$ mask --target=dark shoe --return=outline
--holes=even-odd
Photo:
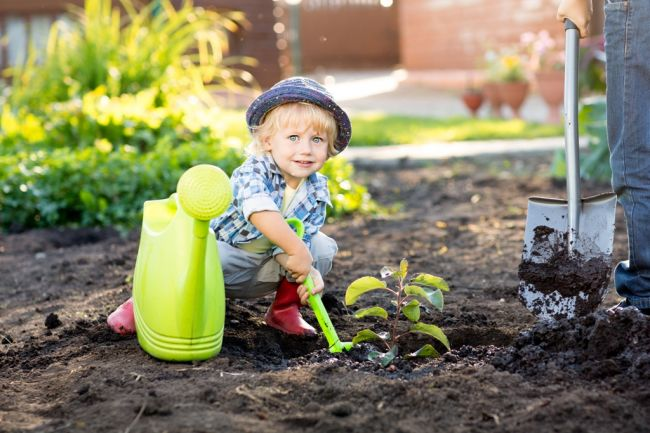
[[[626,299],[615,306],[611,307],[606,311],[610,314],[615,314],[627,309],[635,309],[639,310],[642,314],[646,315],[650,315],[650,308],[639,308],[629,303],[630,302]]]
[[[316,335],[315,329],[304,320],[299,311],[301,304],[297,291],[299,284],[290,282],[284,278],[279,285],[276,294],[275,299],[265,315],[265,320],[266,324],[288,334],[310,336]]]

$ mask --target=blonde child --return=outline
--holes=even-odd
[[[302,283],[309,274],[314,282],[314,293],[322,292],[324,285],[322,276],[330,272],[337,249],[335,241],[319,231],[326,218],[326,206],[331,205],[326,177],[318,173],[328,158],[341,152],[347,147],[352,132],[348,116],[334,101],[325,88],[313,80],[301,77],[294,77],[279,82],[256,99],[247,110],[246,120],[253,139],[248,149],[250,157],[232,173],[233,201],[224,214],[211,222],[211,227],[217,238],[227,298],[257,298],[275,292],[275,298],[265,316],[266,324],[289,334],[312,335],[316,332],[300,315],[299,306],[307,302],[308,293]],[[127,334],[135,332],[131,298],[108,317],[108,324],[116,333]],[[305,232],[303,239],[299,239],[284,220],[292,216],[303,221]]]

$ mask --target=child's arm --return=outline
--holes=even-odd
[[[271,211],[263,211],[252,213],[249,218],[250,222],[273,244],[282,249],[286,254],[286,259],[281,265],[290,272],[293,278],[300,283],[307,277],[312,268],[312,257],[307,247],[286,222],[279,212]]]

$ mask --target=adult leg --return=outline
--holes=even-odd
[[[607,125],[613,175],[612,184],[625,213],[629,246],[629,259],[618,264],[615,270],[615,286],[620,296],[625,297],[630,304],[639,308],[650,308],[650,57],[647,52],[650,45],[650,2],[646,0],[632,0],[624,1],[608,0],[605,6],[605,43],[607,59]]]

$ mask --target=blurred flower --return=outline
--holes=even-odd
[[[485,54],[485,58],[488,80],[498,82],[523,82],[527,81],[526,70],[525,66],[527,62],[526,54],[521,51],[518,46],[510,46],[495,50],[488,50]]]
[[[564,49],[562,43],[551,37],[550,33],[546,30],[542,30],[537,33],[529,32],[523,33],[520,37],[520,42],[522,50],[527,54],[528,60],[528,69],[532,72],[556,70],[563,70],[564,66]]]

